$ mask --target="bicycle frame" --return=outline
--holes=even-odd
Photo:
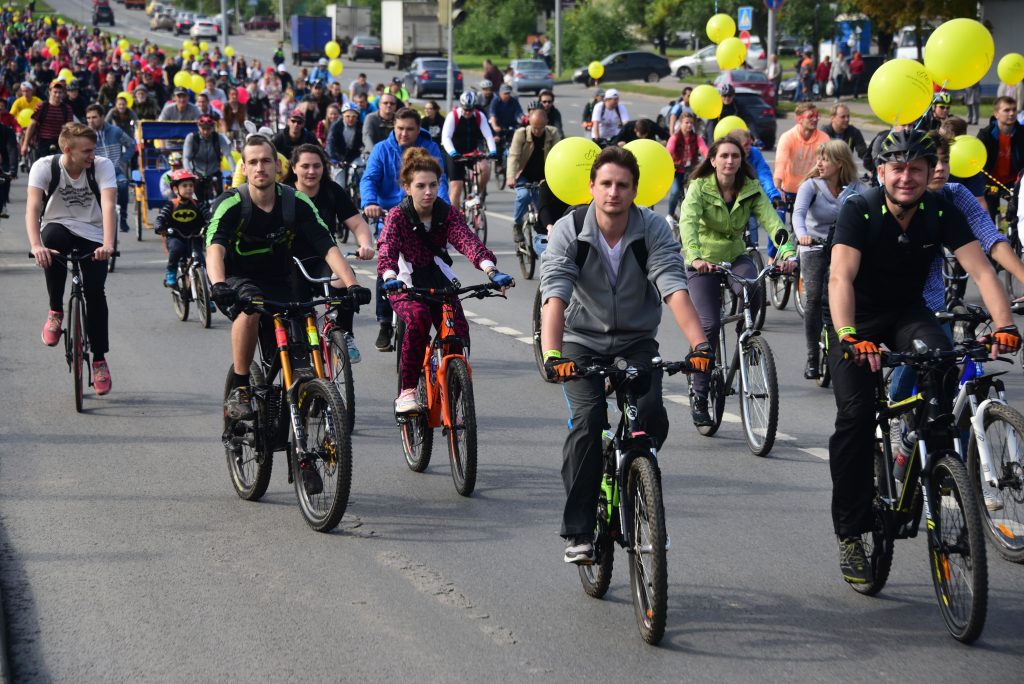
[[[442,426],[446,429],[452,429],[451,420],[452,412],[449,402],[447,377],[448,367],[453,359],[463,359],[472,381],[472,369],[465,354],[461,353],[451,353],[449,349],[453,343],[460,343],[465,349],[468,345],[468,341],[456,335],[454,331],[454,308],[446,298],[442,306],[442,321],[437,334],[431,344],[424,352],[423,372],[426,383],[428,426],[434,428]]]
[[[738,369],[741,375],[742,386],[748,386],[748,379],[745,370],[739,362],[740,351],[744,348],[750,337],[760,335],[760,331],[755,328],[750,297],[750,291],[776,269],[775,265],[766,266],[754,278],[750,279],[737,275],[730,271],[727,264],[719,264],[718,269],[725,275],[722,284],[723,291],[729,286],[725,279],[732,279],[740,283],[743,289],[742,304],[742,314],[738,313],[722,317],[719,333],[719,355],[724,356],[727,344],[725,329],[727,324],[742,321],[743,326],[738,335],[736,344],[728,367],[722,366],[726,370],[725,387],[731,388]]]

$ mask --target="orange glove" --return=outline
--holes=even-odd
[[[991,340],[1003,347],[1011,353],[1015,353],[1020,349],[1021,343],[1021,338],[1019,330],[1015,325],[1001,327],[992,334]]]
[[[707,341],[698,345],[687,355],[686,360],[692,369],[698,372],[707,373],[714,361],[714,352],[711,346]]]
[[[851,335],[847,335],[841,339],[844,359],[854,359],[871,354],[878,354],[879,352],[877,345],[869,340],[859,340]]]

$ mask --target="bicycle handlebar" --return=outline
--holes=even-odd
[[[406,287],[393,293],[404,292],[415,298],[428,298],[441,299],[449,297],[460,297],[465,294],[470,298],[505,297],[501,294],[493,294],[494,290],[501,290],[501,287],[493,283],[485,283],[476,285],[462,286],[457,284],[450,287],[432,288]]]
[[[914,340],[914,351],[908,352],[881,351],[882,367],[893,368],[904,365],[919,366],[926,366],[935,365],[944,361],[953,360],[957,361],[967,356],[974,360],[981,361],[989,360],[987,347],[978,343],[958,345],[951,350],[935,349],[929,348],[920,340]]]
[[[721,271],[734,280],[746,285],[755,286],[767,277],[781,274],[782,272],[778,265],[772,264],[766,265],[754,278],[746,278],[735,273],[731,270],[732,262],[726,262],[716,263],[714,262],[708,262],[713,268],[713,270]]]
[[[631,365],[627,358],[617,357],[610,363],[593,363],[585,367],[580,368],[571,378],[576,379],[597,376],[606,377],[627,374],[641,375],[661,368],[670,376],[680,372],[691,373],[696,371],[687,361],[666,362],[660,357],[654,357],[648,365],[639,366]]]
[[[307,281],[315,283],[328,283],[337,279],[335,275],[332,273],[328,276],[316,278],[310,275],[299,258],[293,256],[293,260],[296,264],[304,277]]]
[[[248,313],[258,313],[270,315],[280,314],[287,318],[294,312],[310,311],[323,304],[335,307],[350,305],[355,302],[355,294],[347,293],[343,295],[332,295],[328,297],[315,298],[305,302],[287,302],[270,300],[263,298],[239,298],[234,306],[235,310]]]
[[[67,262],[80,262],[92,260],[94,252],[90,252],[80,256],[74,256],[75,249],[74,252],[66,255],[58,252],[51,252],[51,257],[61,259]],[[115,250],[111,256],[117,257],[121,256],[119,250]],[[35,259],[35,255],[29,252],[26,256],[30,259]]]

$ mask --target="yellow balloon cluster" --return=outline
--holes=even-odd
[[[1019,53],[1009,53],[1001,58],[997,67],[997,72],[999,77],[1002,82],[1008,85],[1015,85],[1024,78],[1024,57]]]
[[[545,178],[552,192],[562,201],[569,205],[590,203],[591,199],[589,188],[590,171],[594,160],[600,151],[600,147],[591,140],[581,137],[567,137],[553,146],[545,160]]]
[[[201,41],[199,44],[199,48],[201,52],[207,52],[209,48],[209,45],[207,41]]]
[[[334,58],[329,61],[328,66],[328,70],[331,75],[336,77],[341,75],[343,71],[343,64],[341,60],[336,58]]]
[[[952,175],[962,178],[970,178],[982,171],[987,161],[987,151],[982,141],[976,137],[968,135],[960,135],[955,138],[950,149],[950,171]]]
[[[736,26],[735,22],[729,14],[716,14],[709,19],[706,25],[706,31],[709,39],[714,43],[719,44],[726,39],[734,36],[736,32]]]
[[[324,52],[329,59],[335,59],[339,57],[341,52],[341,48],[340,44],[332,40],[325,44],[324,48]]]
[[[723,40],[718,46],[716,50],[716,59],[720,68],[724,70],[730,70],[738,68],[743,65],[746,57],[747,48],[739,38],[734,37],[730,37]]]
[[[189,71],[181,70],[176,72],[173,80],[174,86],[181,88],[187,88],[190,86],[191,78]]]
[[[908,59],[897,58],[884,63],[873,75],[868,86],[868,102],[875,115],[888,124],[909,123],[922,116],[930,107],[933,95],[932,79],[927,69],[918,62]]]
[[[185,39],[182,44],[182,49],[187,52],[191,52],[194,48],[195,44],[190,40]]]
[[[605,70],[604,65],[598,61],[592,61],[588,66],[588,74],[592,80],[599,80],[603,77]]]
[[[118,42],[118,46],[122,52],[129,50],[130,44],[127,39],[122,39]]]
[[[651,139],[637,139],[625,145],[625,149],[633,153],[637,160],[640,171],[639,181],[635,201],[638,205],[651,207],[663,199],[670,188],[674,178],[674,164],[671,156],[665,146]]]
[[[924,49],[924,63],[933,80],[948,90],[956,90],[966,88],[980,81],[988,71],[994,59],[995,50],[994,41],[990,32],[979,22],[973,19],[959,18],[942,23],[930,36]]]
[[[743,119],[734,115],[723,117],[716,125],[713,133],[714,141],[724,137],[737,129],[741,129],[745,131],[750,130]]]
[[[697,116],[703,119],[710,120],[716,119],[720,116],[723,106],[722,98],[718,91],[711,85],[704,84],[696,87],[691,93],[689,104],[691,108]]]

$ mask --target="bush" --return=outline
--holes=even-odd
[[[592,61],[601,59],[612,52],[631,49],[636,46],[636,40],[626,29],[630,22],[623,4],[589,4],[580,4],[563,15],[562,24],[562,46],[563,64],[574,67],[587,64]],[[550,26],[550,34],[554,35],[554,27]]]
[[[454,30],[453,40],[455,53],[492,54],[507,54],[510,45],[522,45],[529,34],[536,32],[536,5],[534,0],[470,0],[466,5],[467,19]]]

